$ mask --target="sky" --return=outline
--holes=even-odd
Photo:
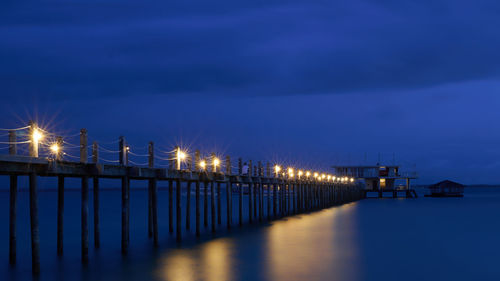
[[[79,142],[75,136],[81,128],[88,128],[90,141],[97,140],[110,150],[116,149],[112,141],[122,134],[138,154],[149,141],[154,141],[159,151],[168,151],[178,145],[207,154],[214,152],[221,155],[327,171],[333,165],[396,163],[419,174],[418,183],[424,184],[449,179],[468,184],[500,184],[500,178],[500,110],[500,35],[500,3],[496,1],[425,0],[415,1],[228,1],[8,1],[0,3],[0,128],[20,127],[32,118],[50,131],[68,138],[71,143]],[[146,161],[137,156],[136,163]]]

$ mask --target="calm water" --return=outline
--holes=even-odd
[[[90,263],[87,268],[82,268],[80,261],[80,192],[67,192],[65,214],[65,256],[60,260],[56,255],[56,192],[39,192],[42,270],[39,280],[355,280],[500,280],[500,239],[500,188],[466,190],[466,197],[444,199],[422,198],[414,200],[370,199],[310,214],[297,216],[258,226],[249,226],[227,233],[222,226],[216,237],[206,232],[199,241],[188,233],[181,247],[176,244],[174,236],[168,234],[167,193],[161,190],[159,210],[161,249],[153,250],[147,234],[146,205],[146,190],[131,191],[131,249],[128,257],[122,258],[120,251],[120,191],[103,191],[101,199],[102,245],[100,250],[90,249]],[[18,265],[12,269],[8,264],[8,192],[0,192],[0,242],[0,280],[31,280],[28,193],[20,191],[18,214]]]

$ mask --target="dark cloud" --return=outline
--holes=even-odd
[[[461,81],[498,78],[500,65],[500,40],[497,29],[500,24],[500,4],[493,2],[451,1],[352,1],[338,3],[327,1],[258,1],[246,4],[232,1],[181,1],[124,2],[108,1],[65,1],[6,3],[0,11],[0,71],[1,91],[12,95],[62,97],[189,93],[229,95],[277,95],[345,92],[382,89],[410,89]]]

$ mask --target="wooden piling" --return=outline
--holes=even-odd
[[[266,185],[267,189],[267,218],[270,222],[271,218],[271,186],[268,180],[268,184]]]
[[[195,183],[195,227],[196,237],[199,237],[200,235],[200,182],[198,179]]]
[[[58,176],[58,195],[57,216],[57,255],[62,257],[63,253],[63,225],[64,203],[64,177],[62,176]]]
[[[37,185],[37,176],[33,171],[29,176],[29,181],[30,203],[30,215],[31,237],[32,263],[32,270],[33,274],[38,275],[40,272],[40,250],[39,245],[40,241],[39,236],[39,231],[38,208]]]
[[[248,182],[249,180],[248,187],[248,193],[249,199],[248,197],[249,207],[249,222],[251,225],[252,221],[252,214],[253,216],[252,207],[252,162],[253,161],[249,160],[248,171]]]
[[[152,218],[153,238],[153,243],[155,247],[159,247],[158,234],[158,227],[157,206],[157,181],[156,179],[152,179],[150,180],[151,190],[151,212]]]
[[[259,222],[261,222],[263,216],[262,211],[263,206],[262,205],[262,171],[262,165],[261,161],[258,161],[258,181],[257,186],[258,190],[257,195],[258,193],[258,216]]]
[[[221,216],[221,191],[220,193],[221,186],[220,182],[217,182],[217,223],[220,225],[222,223]]]
[[[97,177],[93,177],[93,205],[94,237],[94,247],[96,248],[100,248],[100,233],[99,212],[99,192],[100,194],[99,187],[99,178]],[[98,146],[97,142],[93,142],[92,151],[92,155],[93,163],[97,165],[99,156],[98,155]]]
[[[286,191],[287,201],[287,208],[286,206],[287,211],[287,215],[290,215],[291,213],[291,184],[292,184],[290,179],[289,178]]]
[[[231,229],[232,219],[232,186],[231,179],[229,178],[227,184],[226,185],[226,208],[227,216],[226,214],[227,220],[227,229]],[[226,176],[230,177],[231,175],[231,164],[230,157],[226,155]]]
[[[226,184],[226,209],[227,229],[230,229],[231,227],[232,219],[231,217],[232,213],[231,194],[232,184],[229,180]]]
[[[129,224],[129,219],[128,215],[129,201],[128,186],[129,182],[128,177],[122,177],[121,189],[122,201],[122,220],[121,243],[121,251],[124,256],[128,253],[128,248],[129,240],[128,242]]]
[[[216,218],[215,193],[215,181],[212,181],[211,184],[211,219],[212,233],[215,233],[216,231]]]
[[[9,221],[9,261],[11,265],[16,263],[17,250],[16,243],[16,228],[17,206],[17,190],[18,180],[17,176],[12,175],[10,178],[10,198]]]
[[[274,183],[272,184],[273,194],[273,215],[276,219],[277,213],[277,188],[278,188],[276,183]]]
[[[187,181],[187,190],[186,207],[186,230],[189,231],[190,229],[190,218],[191,194],[191,181]]]
[[[254,218],[257,218],[258,204],[257,198],[258,196],[258,187],[257,182],[252,185],[253,189],[253,210],[254,210],[253,214]],[[258,173],[257,167],[255,165],[253,168],[253,173],[254,177],[257,177]]]
[[[88,203],[88,177],[82,177],[81,185],[82,199],[81,197],[82,202],[81,219],[81,247],[82,247],[81,252],[82,263],[87,265],[88,261],[89,236],[88,223],[88,216],[89,212]]]
[[[153,212],[154,212],[153,207],[153,180],[149,178],[148,183],[148,237],[153,237],[154,235],[154,231]],[[152,141],[148,143],[148,167],[150,168],[154,168],[154,144]]]
[[[181,184],[181,180],[178,178],[176,181],[176,238],[177,242],[181,242],[182,240],[182,215],[181,196],[182,188]]]
[[[241,227],[243,224],[242,203],[243,205],[243,186],[240,182],[239,185],[239,206],[238,204],[239,210],[239,226]]]
[[[204,183],[204,219],[204,227],[207,228],[208,226],[208,193],[209,183],[210,182],[206,181]]]
[[[169,180],[168,183],[168,213],[169,233],[173,233],[173,180]]]
[[[88,176],[83,176],[81,180],[81,253],[82,263],[87,265],[88,261],[89,233],[88,224],[89,207],[88,206],[88,194],[89,190],[88,183]],[[88,153],[87,130],[85,129],[81,129],[80,134],[80,163],[88,163]]]
[[[259,217],[259,222],[262,222],[263,216],[263,187],[262,180],[261,176],[259,176],[258,189],[259,207],[259,213],[258,211]]]
[[[18,177],[15,175],[10,175],[10,190],[9,219],[9,262],[12,266],[16,263],[17,255],[17,249],[16,234],[17,226],[16,228],[17,216],[17,195]],[[16,131],[12,130],[9,133],[9,155],[17,155],[16,136]]]

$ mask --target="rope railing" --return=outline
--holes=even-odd
[[[88,155],[88,162],[94,161],[124,165],[149,166],[149,161],[140,161],[136,159],[154,158],[154,167],[167,167],[171,169],[176,169],[198,171],[214,171],[232,174],[243,174],[243,163],[247,163],[245,169],[248,174],[261,176],[265,175],[269,176],[290,177],[306,175],[301,171],[286,167],[282,168],[275,164],[270,167],[269,163],[248,161],[244,162],[239,158],[237,163],[229,161],[229,167],[227,160],[220,155],[213,154],[202,154],[198,151],[189,153],[181,150],[177,145],[174,149],[153,148],[153,155],[149,154],[150,145],[131,145],[122,137],[109,141],[102,142],[92,137],[93,143],[88,145],[88,134],[83,128],[80,132],[63,136],[51,133],[31,122],[31,125],[12,129],[0,129],[0,131],[9,131],[9,133],[0,134],[0,137],[9,137],[9,141],[0,141],[0,144],[5,144],[10,146],[0,148],[0,150],[5,150],[14,145],[30,144],[29,148],[21,146],[15,150],[32,155],[33,142],[36,141],[37,152],[35,157],[44,157],[61,160],[62,158],[77,159],[82,158],[69,152],[75,152],[85,145]],[[118,157],[123,153],[124,158],[114,160],[107,157],[95,156],[95,152]],[[327,178],[326,173],[316,172],[310,176],[322,180]],[[101,145],[119,144],[123,148],[116,150]],[[80,137],[80,141],[84,140],[84,144],[75,144],[71,140]],[[38,129],[41,133],[36,140],[34,134]],[[18,142],[16,137],[22,137]],[[17,133],[23,130],[28,132]],[[14,131],[14,138],[11,137]]]

